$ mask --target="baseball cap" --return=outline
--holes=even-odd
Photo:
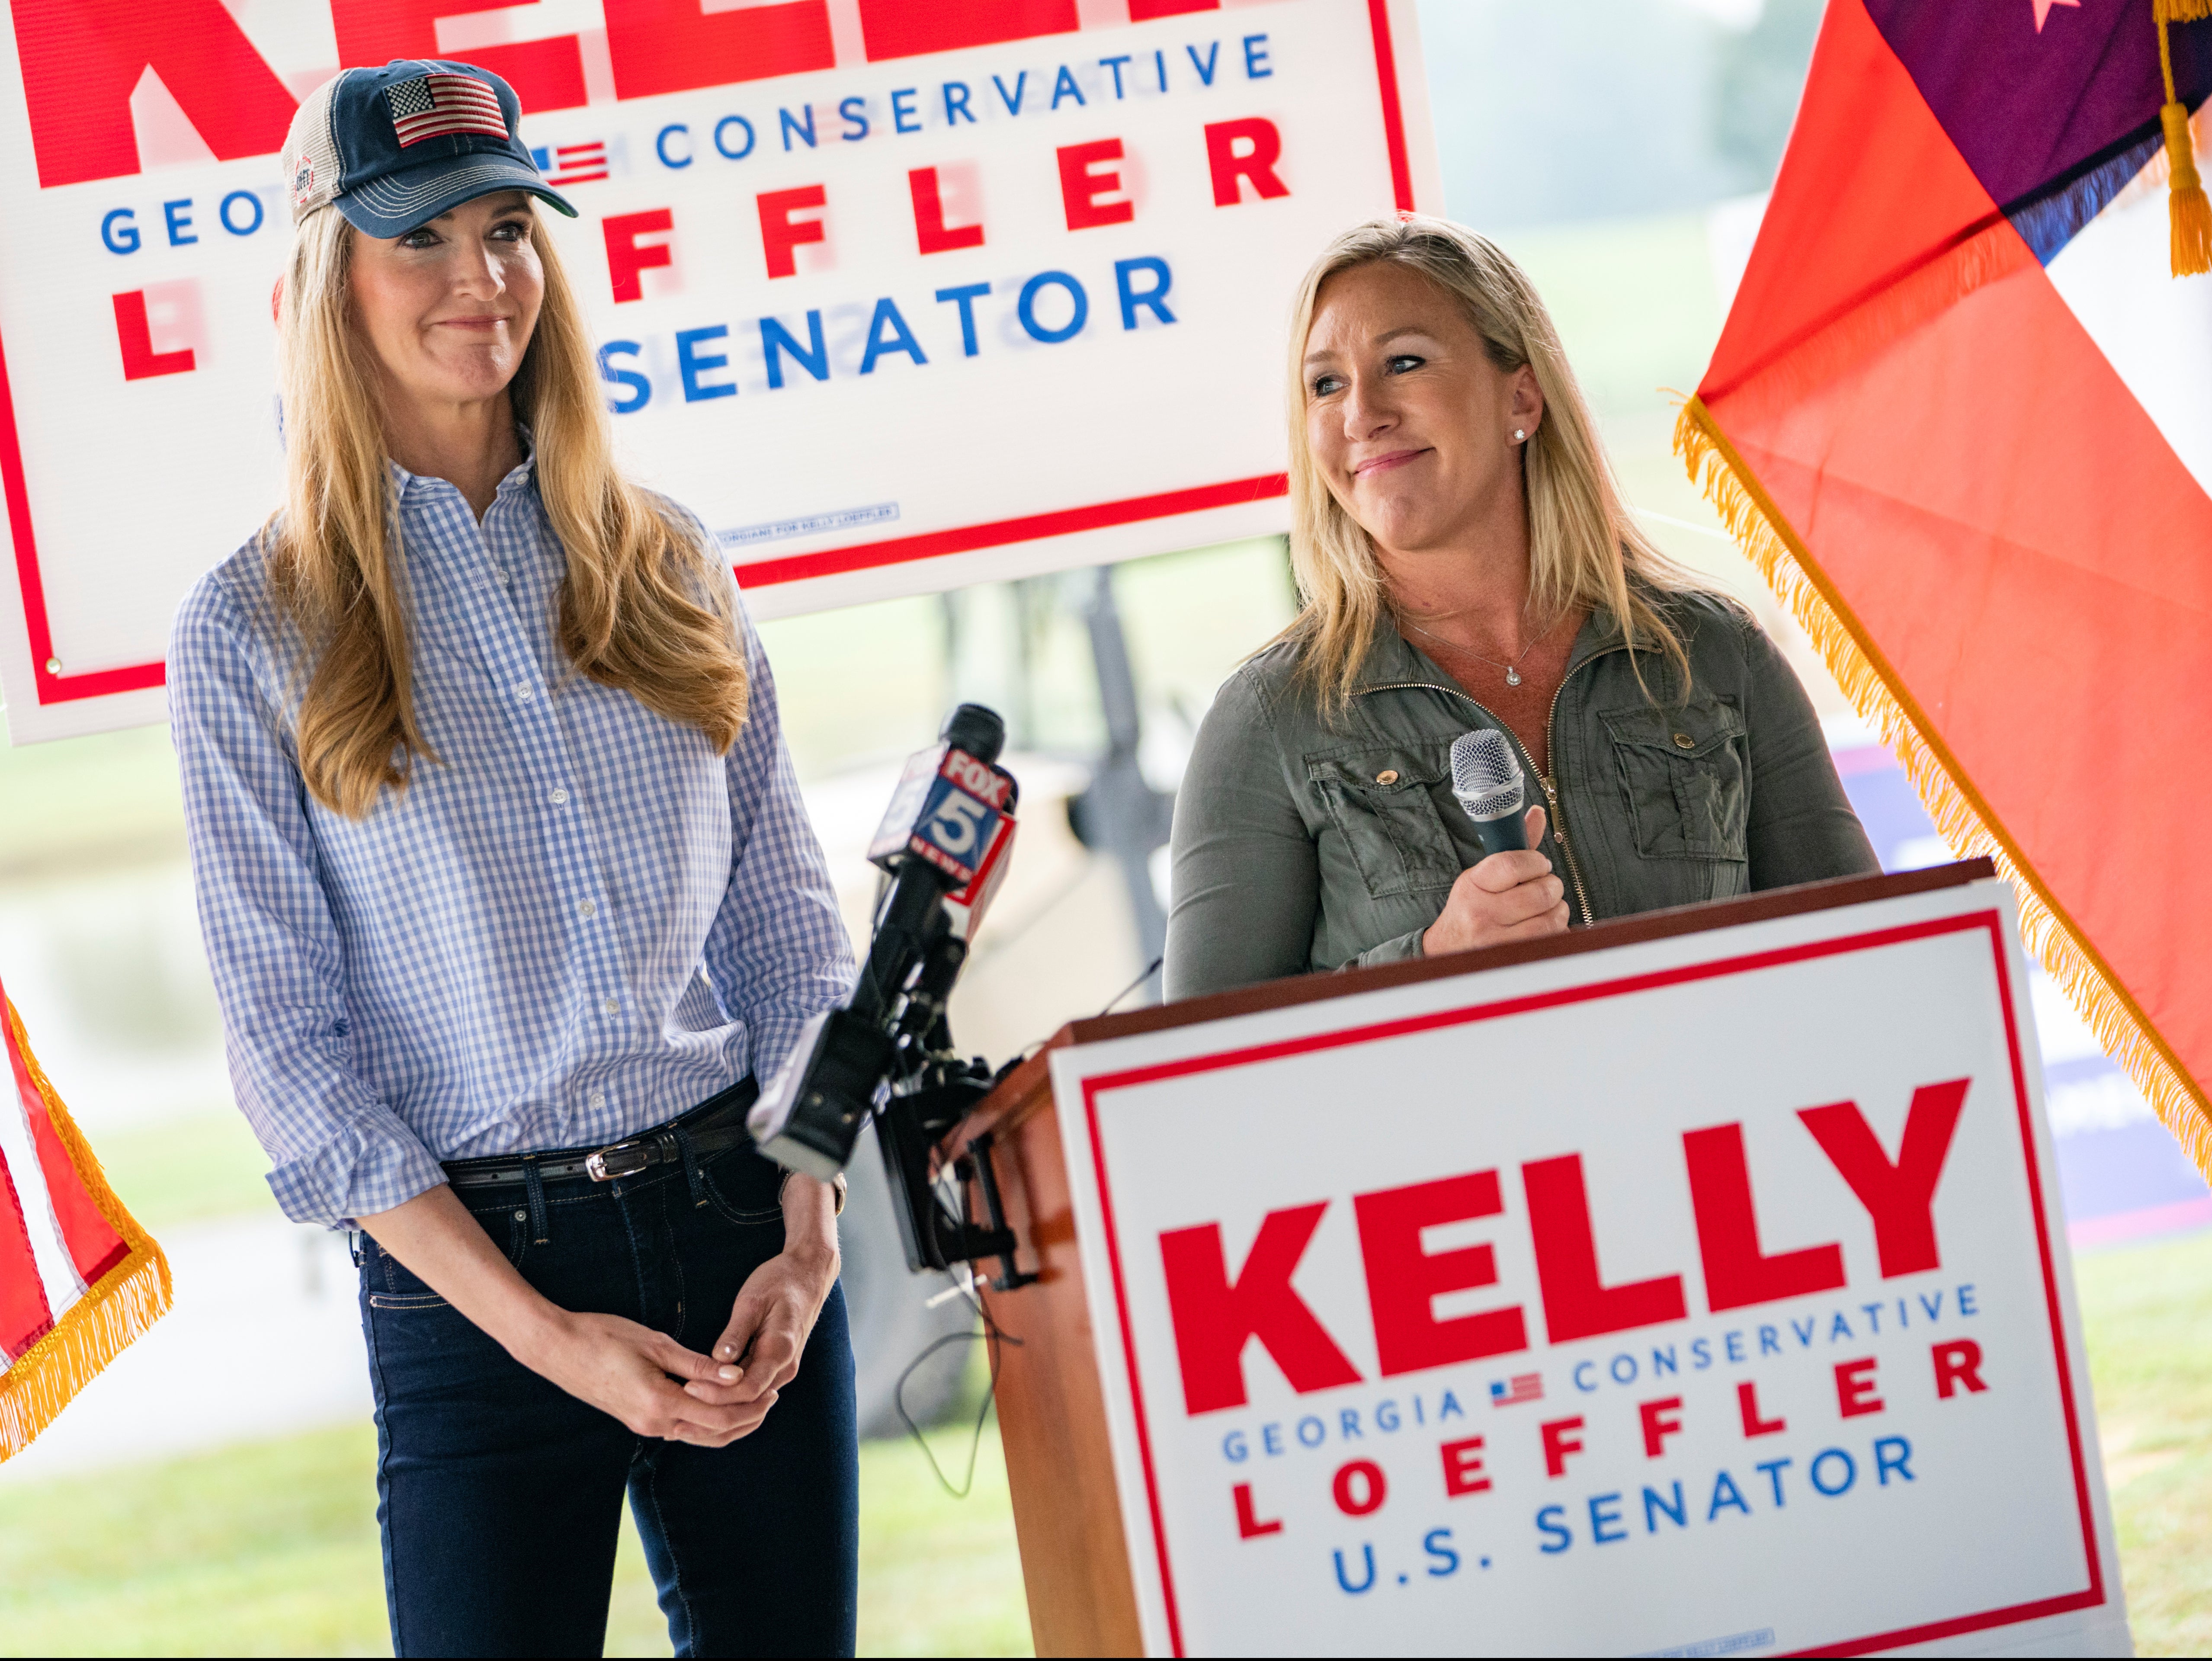
[[[363,233],[378,237],[398,237],[467,200],[501,190],[525,190],[573,218],[577,210],[547,186],[517,134],[520,113],[516,95],[502,77],[472,64],[448,60],[393,60],[380,69],[346,69],[312,93],[295,114],[281,156],[293,222],[333,204]]]

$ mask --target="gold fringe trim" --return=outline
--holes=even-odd
[[[1684,405],[1675,429],[1674,449],[1741,548],[1808,633],[1837,683],[1861,715],[1875,724],[1899,760],[1942,837],[1963,855],[1988,855],[2016,891],[2022,935],[2112,1060],[2126,1072],[2197,1167],[2212,1180],[2212,1104],[2096,950],[2084,939],[1979,794],[1849,607],[1825,579],[1802,543],[1698,399]]]
[[[0,1462],[27,1445],[104,1366],[170,1308],[173,1297],[171,1271],[165,1256],[116,1196],[96,1158],[33,1054],[24,1027],[12,1003],[0,998],[0,1016],[12,1032],[59,1140],[99,1212],[129,1248],[128,1255],[63,1315],[55,1326],[0,1374]]]
[[[2154,9],[2160,23],[2202,21],[2212,15],[2212,0],[2154,0]]]
[[[2160,111],[2165,152],[2169,163],[2170,270],[2175,278],[2212,271],[2212,201],[2208,201],[2195,161],[2189,113],[2179,98],[2171,61],[2169,25],[2192,10],[2199,16],[2207,15],[2209,0],[2152,0],[2166,102]]]
[[[171,1297],[167,1264],[156,1247],[149,1255],[135,1251],[66,1312],[59,1323],[0,1376],[0,1462],[12,1457],[27,1445],[101,1369],[169,1308]]]
[[[1993,212],[1944,246],[1884,276],[1738,374],[1732,386],[1759,378],[1763,398],[1785,400],[1808,395],[1856,368],[1914,329],[1947,313],[1980,289],[2025,272],[2041,272],[2036,257],[2002,212]]]

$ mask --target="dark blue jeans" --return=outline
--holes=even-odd
[[[595,1655],[603,1648],[623,1498],[626,1489],[678,1656],[852,1654],[856,1641],[858,1487],[854,1369],[842,1288],[832,1293],[806,1345],[800,1369],[757,1432],[719,1451],[642,1438],[523,1366],[368,1238],[361,1237],[362,1307],[376,1406],[379,1504],[392,1642],[398,1655]],[[581,1180],[455,1191],[535,1288],[564,1309],[614,1313],[658,1329],[703,1354],[720,1334],[743,1281],[783,1244],[778,1169],[747,1147],[702,1164],[695,1183],[677,1165],[607,1184]]]

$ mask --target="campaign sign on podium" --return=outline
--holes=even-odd
[[[1060,1049],[1051,1067],[1145,1647],[1152,1653],[1846,1653],[1904,1648],[2125,1653],[2129,1646],[2011,902],[2001,884],[1988,881],[1418,983]]]

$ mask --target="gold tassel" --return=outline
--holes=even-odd
[[[2174,277],[2212,271],[2212,202],[2209,202],[2196,165],[2188,108],[2179,100],[2172,68],[2168,25],[2212,15],[2212,0],[2153,0],[2166,101],[2160,111],[2169,168],[2171,240],[2170,268]]]
[[[2170,102],[2162,107],[2161,115],[2169,162],[2172,274],[2176,277],[2212,271],[2212,201],[2208,201],[2194,159],[2188,112],[2180,102]]]
[[[2112,1060],[2124,1069],[2201,1171],[2212,1181],[2212,1105],[2094,947],[2081,937],[1970,783],[1841,598],[1825,581],[1806,548],[1698,399],[1692,398],[1679,417],[1673,447],[1734,538],[1806,631],[1853,707],[1875,726],[1901,764],[1945,842],[1963,855],[1987,854],[2015,891],[2022,935]]]
[[[170,1268],[162,1251],[116,1197],[96,1159],[31,1051],[26,1032],[11,1003],[0,1001],[0,1017],[12,1031],[30,1076],[70,1162],[100,1214],[129,1248],[129,1255],[64,1313],[52,1330],[17,1357],[0,1379],[0,1462],[21,1451],[111,1360],[170,1308],[173,1293]]]

